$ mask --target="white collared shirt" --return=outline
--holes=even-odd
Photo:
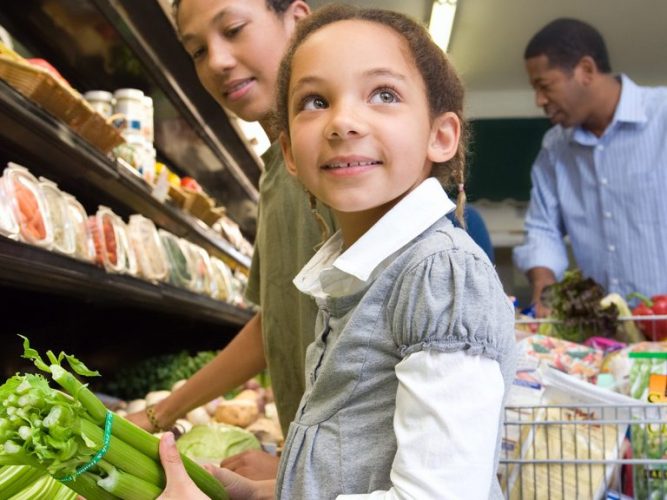
[[[396,365],[396,375],[399,381],[394,418],[394,430],[398,446],[391,472],[392,489],[359,495],[338,495],[338,499],[382,499],[417,498],[488,499],[494,467],[493,459],[497,438],[500,403],[504,392],[504,385],[498,362],[479,356],[469,356],[462,352],[448,353],[429,351],[420,351],[409,355]],[[381,263],[394,258],[403,247],[456,207],[435,178],[428,178],[402,199],[346,251],[339,231],[327,241],[293,280],[299,290],[319,300],[347,295],[359,290],[382,268]],[[424,457],[420,443],[430,439],[441,439],[442,445],[436,452]]]

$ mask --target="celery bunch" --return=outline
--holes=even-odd
[[[24,357],[33,361],[37,368],[47,373],[65,392],[53,389],[42,375],[31,374],[15,375],[0,386],[0,465],[28,465],[64,482],[68,487],[90,500],[119,498],[147,500],[156,498],[165,486],[164,472],[159,461],[159,439],[117,416],[112,416],[110,441],[105,447],[104,430],[107,410],[99,399],[69,371],[62,366],[65,360],[73,372],[86,377],[99,375],[73,356],[61,352],[57,357],[51,350],[46,353],[50,363],[45,362],[36,350],[32,349],[27,338],[23,337]],[[226,499],[227,495],[222,485],[198,465],[187,458],[183,457],[185,467],[194,482],[212,499]],[[104,446],[107,450],[100,460],[92,460]]]
[[[29,500],[49,498],[56,498],[60,500],[74,500],[78,494],[57,481],[50,476],[44,471],[27,466],[8,466],[0,467],[0,500]]]

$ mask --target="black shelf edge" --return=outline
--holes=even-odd
[[[115,0],[92,0],[98,9],[117,30],[127,44],[141,61],[161,88],[206,143],[217,155],[250,199],[255,203],[259,201],[258,185],[261,171],[256,158],[220,106],[203,88],[196,75],[191,60],[183,48],[171,23],[157,1]]]
[[[152,283],[129,275],[111,274],[96,266],[67,256],[0,236],[0,283],[14,287],[45,292],[53,292],[89,301],[122,303],[144,309],[211,321],[227,325],[241,326],[249,320],[254,313],[214,299],[163,283]]]
[[[0,114],[4,122],[0,135],[0,139],[22,150],[31,152],[39,158],[48,158],[49,166],[58,176],[74,180],[83,179],[106,195],[112,197],[118,204],[152,219],[157,225],[204,248],[211,254],[222,258],[228,263],[246,269],[250,267],[250,258],[240,253],[229,243],[195,218],[154,198],[143,181],[123,167],[117,165],[51,115],[0,80]]]

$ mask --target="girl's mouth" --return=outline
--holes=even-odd
[[[368,161],[364,161],[342,162],[334,162],[326,164],[321,167],[322,169],[331,170],[350,168],[357,167],[363,167],[382,164],[382,161],[370,160]]]

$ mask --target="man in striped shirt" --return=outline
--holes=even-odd
[[[598,31],[590,25],[574,19],[558,19],[548,24],[531,39],[524,53],[526,68],[535,92],[536,102],[554,125],[545,135],[540,152],[533,165],[531,199],[525,222],[526,241],[514,249],[514,264],[527,274],[533,288],[532,298],[539,317],[548,314],[540,301],[541,289],[561,278],[568,265],[565,237],[569,238],[576,263],[585,276],[591,277],[609,291],[625,295],[636,290],[649,295],[667,292],[667,95],[666,87],[647,88],[638,86],[626,76],[612,74],[604,40]]]

